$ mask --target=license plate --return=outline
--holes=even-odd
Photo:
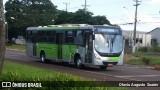
[[[113,67],[113,64],[108,64],[108,67]]]

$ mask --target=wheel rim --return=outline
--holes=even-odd
[[[44,61],[44,55],[42,55],[41,60],[43,63]]]
[[[77,59],[77,67],[80,67],[81,63],[81,60],[79,59]]]

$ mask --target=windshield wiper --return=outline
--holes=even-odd
[[[118,34],[114,34],[113,38],[111,38],[112,48],[113,46],[114,41],[115,43],[115,39],[117,35]]]
[[[108,42],[108,48],[109,46],[109,39],[108,41],[103,33],[102,34],[102,35],[105,40],[107,44]]]
[[[115,41],[115,37],[116,39],[117,34],[114,34],[113,39],[111,36],[111,47],[110,48],[112,53],[113,49],[113,44]]]

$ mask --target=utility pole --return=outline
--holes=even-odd
[[[85,0],[84,12],[85,11],[86,13],[87,7],[87,3],[86,5],[87,1],[88,0]]]
[[[138,6],[139,6],[141,1],[135,0],[134,1],[136,4],[133,5],[136,6],[135,13],[134,21],[135,19],[134,24],[134,32],[133,36],[134,34],[133,39],[133,53],[135,53],[135,50],[136,46],[135,48],[136,42],[136,33],[137,21],[137,12]]]
[[[1,73],[3,64],[5,52],[5,22],[4,15],[3,4],[3,0],[0,0],[0,75]]]
[[[85,13],[87,10],[88,5],[87,4],[87,0],[85,0],[85,4],[81,6],[85,7],[84,8]]]
[[[62,3],[66,5],[66,13],[68,11],[68,7],[69,3],[66,2]]]

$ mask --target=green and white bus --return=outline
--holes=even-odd
[[[26,46],[27,48],[26,53],[28,56],[40,58],[43,63],[47,61],[48,60],[54,60],[59,62],[63,62],[74,63],[77,68],[81,68],[83,66],[93,65],[98,66],[102,69],[106,69],[109,66],[118,65],[116,64],[121,65],[123,64],[124,48],[122,32],[121,28],[117,26],[99,25],[76,24],[75,24],[66,24],[62,25],[53,25],[34,27],[28,27],[26,31]]]

